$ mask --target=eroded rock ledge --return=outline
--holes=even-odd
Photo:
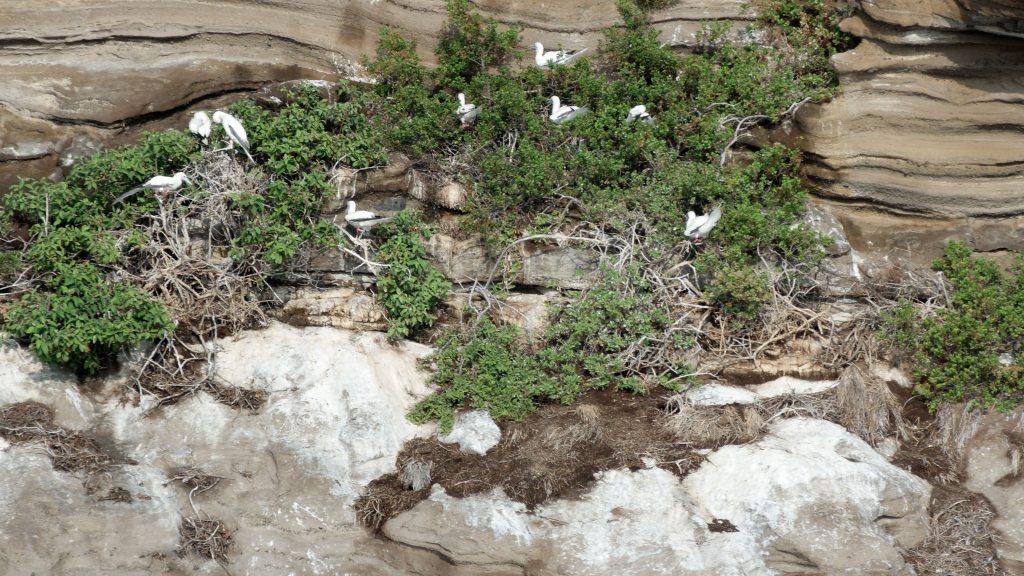
[[[924,3],[898,0],[862,2],[862,12],[842,23],[843,29],[863,39],[857,47],[834,57],[844,93],[826,105],[804,107],[797,116],[794,131],[785,139],[809,152],[808,175],[820,183],[818,193],[826,203],[835,206],[854,250],[876,253],[896,253],[926,261],[938,253],[947,239],[964,237],[978,252],[1024,249],[1024,195],[1019,194],[1024,181],[1024,87],[1019,80],[1024,72],[1024,8],[1019,3],[967,0]]]

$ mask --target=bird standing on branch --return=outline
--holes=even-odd
[[[208,143],[208,139],[211,133],[212,125],[212,121],[205,111],[199,111],[194,113],[189,123],[189,131],[201,138],[204,145]]]
[[[548,101],[552,106],[552,110],[549,119],[556,124],[562,124],[568,121],[586,114],[589,112],[587,108],[567,105],[562,107],[559,96],[552,96]]]
[[[646,111],[646,106],[641,104],[633,107],[628,112],[625,122],[630,123],[637,121],[647,124],[653,124],[653,116]]]
[[[475,121],[481,110],[479,107],[471,103],[466,104],[466,98],[464,93],[458,93],[458,99],[460,104],[455,113],[459,116],[462,126],[466,127]]]
[[[213,114],[212,121],[222,125],[229,140],[229,145],[225,148],[220,150],[232,149],[236,143],[239,145],[251,162],[255,163],[250,153],[250,147],[247,135],[243,126],[239,120],[233,116],[222,111],[218,111]]]
[[[158,200],[162,201],[164,196],[169,192],[178,190],[185,183],[192,183],[183,172],[177,172],[171,177],[158,175],[139,186],[128,191],[114,200],[112,204],[117,204],[137,193],[144,190],[153,190]]]

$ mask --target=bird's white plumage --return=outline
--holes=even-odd
[[[588,109],[584,107],[570,106],[562,106],[559,96],[552,96],[549,100],[552,106],[552,110],[549,119],[556,124],[561,124],[588,113]]]
[[[574,60],[587,50],[586,48],[578,51],[545,51],[543,45],[539,42],[534,42],[535,51],[535,61],[537,66],[545,70],[552,65],[559,64],[566,64]]]
[[[208,114],[203,111],[199,111],[194,113],[189,123],[189,131],[194,134],[201,137],[204,143],[206,143],[211,133],[212,126],[212,122]]]
[[[181,172],[177,172],[171,177],[159,175],[152,178],[141,185],[128,191],[117,198],[112,202],[115,204],[119,203],[131,196],[143,190],[152,190],[159,194],[163,194],[177,190],[185,183],[191,183],[185,174]]]
[[[628,111],[628,114],[625,120],[626,123],[631,123],[635,121],[639,121],[647,124],[653,123],[653,118],[650,113],[648,113],[645,105],[641,104],[633,107]]]
[[[480,108],[474,104],[466,102],[466,98],[464,93],[458,93],[458,99],[460,104],[456,110],[456,114],[460,119],[463,126],[467,126],[475,121],[480,112]]]
[[[238,119],[231,115],[222,111],[218,111],[213,114],[212,121],[222,125],[230,141],[229,149],[236,143],[240,147],[251,161],[254,161],[250,153],[250,146],[247,134],[242,124]]]
[[[355,201],[347,201],[347,210],[345,216],[346,222],[357,222],[365,220],[372,220],[377,218],[377,216],[374,212],[363,210],[357,210]]]
[[[694,238],[697,243],[702,242],[719,221],[722,214],[720,206],[716,206],[710,213],[698,216],[692,211],[687,212],[687,220],[684,232],[685,236]]]

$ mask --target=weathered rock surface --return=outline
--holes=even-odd
[[[966,477],[965,487],[984,496],[998,514],[989,526],[998,535],[994,539],[997,553],[1004,569],[1011,574],[1024,574],[1024,471],[1021,466],[1024,459],[1024,410],[1018,409],[1012,412],[1004,414],[992,411],[981,418],[976,431],[967,444],[964,458]]]
[[[464,574],[429,553],[405,550],[374,539],[357,524],[351,505],[362,485],[393,468],[397,451],[406,440],[433,429],[415,427],[404,418],[407,408],[427,391],[414,363],[428,349],[414,344],[391,345],[384,335],[323,328],[298,329],[274,323],[266,330],[242,333],[221,342],[216,372],[231,384],[270,392],[267,406],[256,415],[231,409],[202,394],[148,413],[147,407],[121,403],[116,380],[104,392],[82,396],[74,377],[41,367],[17,347],[0,349],[0,400],[7,403],[33,399],[55,407],[59,425],[81,430],[120,458],[109,472],[108,484],[128,491],[131,501],[103,500],[104,493],[89,493],[76,475],[54,471],[44,449],[31,443],[0,447],[0,573],[69,575],[222,573],[215,563],[175,556],[180,519],[194,515],[186,487],[172,479],[178,470],[194,466],[223,479],[217,486],[192,498],[202,516],[223,520],[236,540],[228,555],[232,574],[266,575],[307,574]]]
[[[436,487],[429,499],[386,523],[384,530],[391,539],[475,564],[480,574],[517,567],[532,574],[694,574],[910,574],[897,549],[917,544],[926,536],[930,488],[925,482],[893,466],[863,442],[833,423],[807,419],[790,419],[775,424],[764,438],[750,445],[725,447],[709,455],[707,463],[683,480],[661,469],[601,472],[596,485],[577,500],[550,501],[532,513],[500,492],[455,500]]]
[[[568,289],[582,289],[590,286],[596,280],[599,258],[598,252],[584,248],[543,244],[538,242],[520,244],[516,255],[519,259],[519,265],[510,278],[519,285]],[[483,282],[500,279],[502,271],[479,237],[459,239],[443,234],[434,234],[426,244],[428,256],[441,272],[453,282],[463,283]],[[489,278],[493,272],[495,277]]]
[[[897,253],[927,263],[950,238],[967,239],[979,252],[1024,248],[1024,198],[1018,193],[1024,183],[1024,163],[1019,152],[1024,149],[1024,87],[1019,80],[1024,70],[1024,8],[1019,3],[982,0],[945,0],[938,2],[889,0],[861,3],[863,12],[843,23],[846,30],[863,39],[856,47],[833,58],[842,83],[842,94],[828,104],[801,108],[791,142],[809,152],[809,175],[823,184],[818,192],[832,204],[853,249],[874,254]]]

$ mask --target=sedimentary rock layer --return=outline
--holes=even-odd
[[[1024,248],[1024,238],[1019,233],[1024,221],[1024,109],[1024,47],[1024,6],[1007,2],[908,2],[879,0],[863,3],[863,12],[843,22],[843,29],[863,39],[856,47],[833,58],[842,86],[842,94],[829,104],[801,109],[790,140],[809,153],[808,175],[820,183],[818,193],[835,207],[854,249],[873,252],[903,250],[925,259],[935,255],[946,238],[968,239],[978,251],[994,251]]]

